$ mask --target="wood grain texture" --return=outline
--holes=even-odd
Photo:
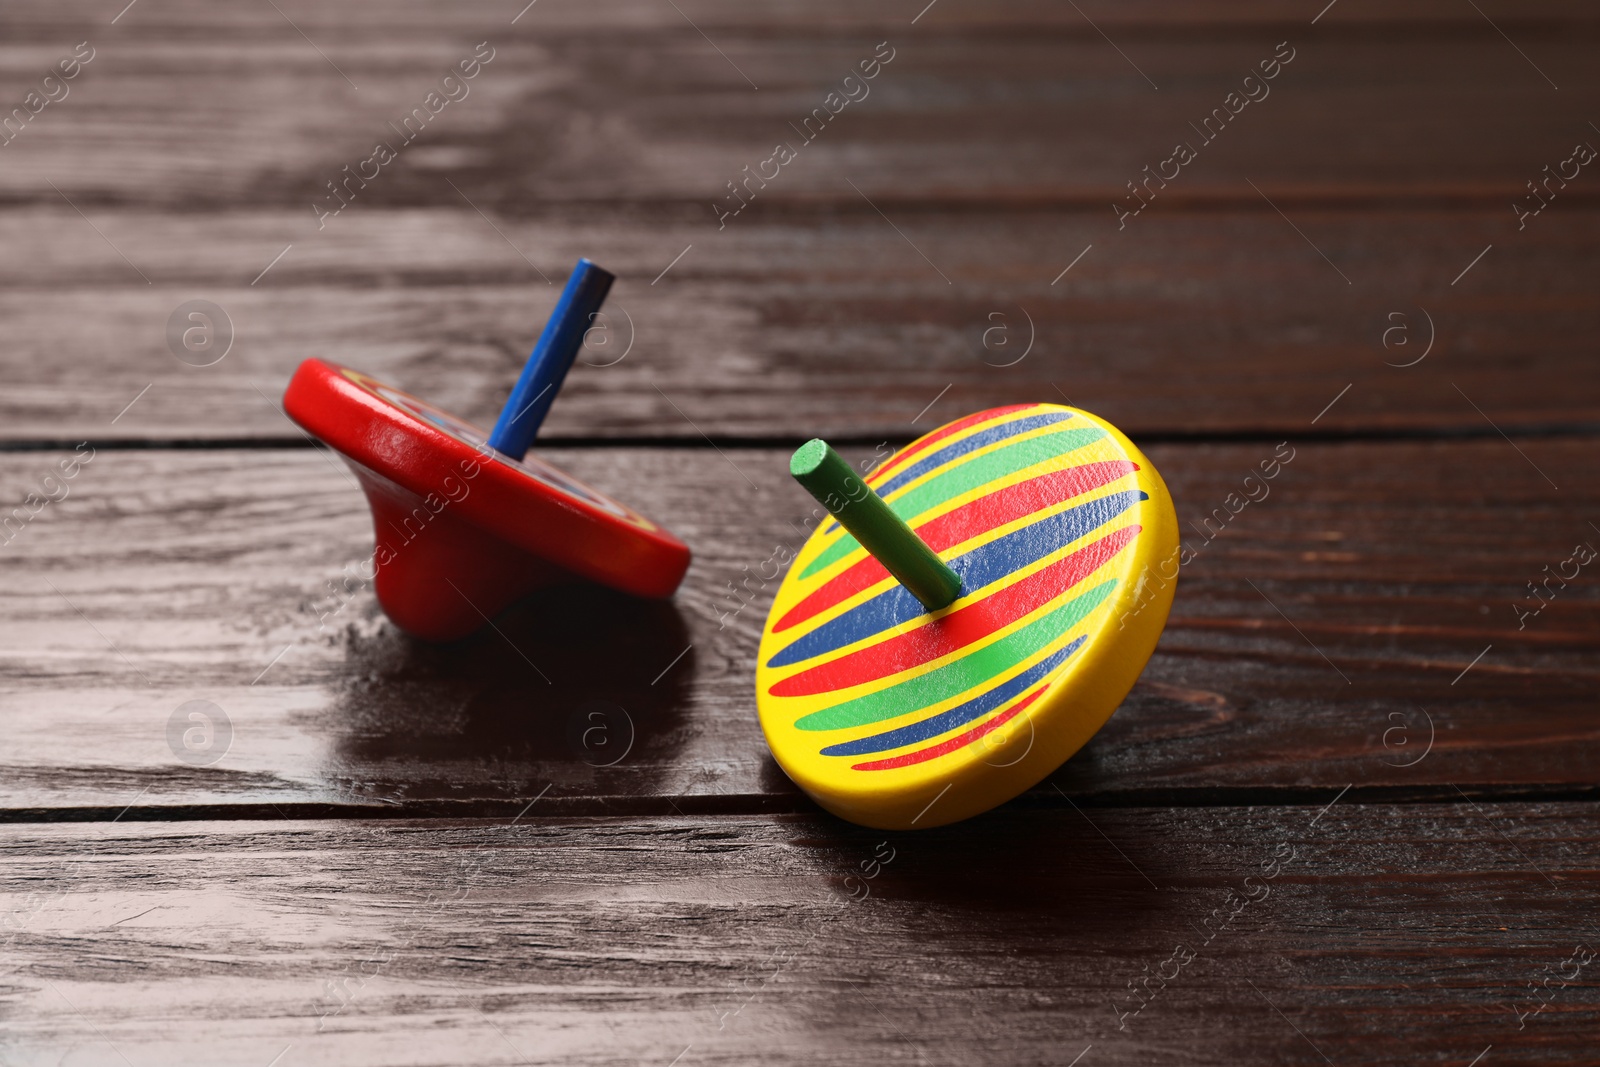
[[[1597,936],[1586,902],[1600,887],[1592,844],[1600,824],[1596,805],[1340,805],[1267,809],[1073,811],[1065,806],[993,814],[962,825],[888,838],[823,818],[552,820],[535,805],[519,822],[296,822],[6,826],[0,833],[0,889],[7,909],[2,1054],[17,1063],[295,1064],[634,1063],[1071,1063],[1124,1064],[1466,1064],[1491,1045],[1494,1064],[1589,1064],[1600,1010],[1592,969]]]
[[[1521,42],[1510,44],[1485,14],[1437,3],[1399,12],[1346,2],[1313,27],[1313,12],[1257,4],[1222,16],[1176,5],[937,5],[913,25],[913,5],[679,5],[545,0],[512,24],[518,5],[291,4],[230,7],[192,1],[138,6],[112,27],[98,5],[9,15],[19,38],[3,59],[5,98],[17,100],[70,45],[87,38],[98,52],[65,99],[44,109],[7,153],[0,192],[14,200],[59,204],[58,188],[86,203],[155,206],[184,211],[309,204],[344,165],[365,157],[477,42],[489,41],[496,54],[461,102],[449,105],[361,197],[371,205],[455,204],[447,176],[487,209],[515,212],[577,201],[693,204],[703,217],[743,166],[765,158],[882,39],[896,51],[864,101],[848,106],[769,193],[773,201],[857,201],[845,178],[878,195],[990,205],[1009,199],[1106,206],[1146,164],[1155,164],[1285,39],[1296,56],[1260,105],[1251,105],[1172,195],[1256,201],[1250,180],[1286,199],[1458,195],[1501,206],[1583,136],[1599,76],[1589,59],[1598,28],[1594,12],[1563,4],[1496,13]]]
[[[505,613],[495,629],[455,646],[422,646],[395,633],[360,582],[344,587],[340,571],[369,557],[372,537],[362,496],[329,454],[308,450],[102,451],[0,552],[0,706],[7,720],[0,807],[77,809],[84,816],[215,805],[369,804],[404,810],[502,810],[552,780],[567,811],[664,810],[673,797],[728,810],[805,806],[770,760],[753,712],[753,654],[775,583],[779,545],[795,551],[813,502],[787,478],[782,449],[544,449],[544,456],[643,510],[695,546],[695,563],[674,602],[641,604],[591,590],[550,590]],[[1055,781],[1092,803],[1179,802],[1358,786],[1362,795],[1548,792],[1579,795],[1592,788],[1600,738],[1592,713],[1600,616],[1591,565],[1536,616],[1520,618],[1514,604],[1538,605],[1525,588],[1600,536],[1588,523],[1600,498],[1590,439],[1522,442],[1522,451],[1562,487],[1553,491],[1507,441],[1352,444],[1157,446],[1149,452],[1171,488],[1192,551],[1161,646],[1126,705]],[[168,723],[189,699],[217,703],[235,727],[227,755],[207,765],[186,765],[168,742]],[[56,459],[47,452],[5,455],[0,486],[19,501]],[[1275,454],[1293,454],[1260,502],[1239,507],[1245,475]]]
[[[290,433],[267,403],[306,354],[345,359],[483,422],[496,410],[564,271],[585,253],[621,273],[612,343],[574,377],[548,427],[560,437],[910,436],[917,413],[948,386],[939,412],[1066,394],[1137,434],[1292,433],[1354,379],[1363,384],[1318,423],[1328,432],[1493,431],[1450,382],[1510,429],[1594,428],[1600,397],[1585,360],[1600,317],[1587,266],[1600,221],[1592,179],[1573,180],[1521,231],[1511,201],[1590,132],[1582,101],[1594,101],[1594,11],[1562,2],[1480,13],[1443,3],[1396,9],[1344,0],[1315,26],[1279,5],[938,5],[916,20],[895,5],[586,4],[547,0],[516,19],[493,3],[235,6],[180,2],[136,5],[113,25],[90,4],[17,9],[1,15],[0,100],[18,100],[74,40],[91,39],[96,59],[0,153],[7,388],[0,396],[0,436],[13,440],[281,438]],[[882,38],[898,49],[867,98],[850,106],[724,229],[710,206]],[[1294,41],[1296,60],[1137,217],[1120,230],[1111,206],[1282,37]],[[496,58],[336,216],[319,221],[312,204],[484,37]],[[168,352],[167,316],[197,296],[222,305],[238,336],[217,367],[187,368]],[[1421,351],[1425,321],[1437,354],[1407,374],[1391,369]]]
[[[153,281],[149,286],[69,208],[0,214],[0,311],[8,326],[0,437],[16,439],[281,440],[297,436],[274,405],[298,361],[311,355],[346,362],[482,424],[491,424],[555,299],[555,286],[581,254],[617,273],[605,330],[594,335],[543,430],[548,438],[838,437],[907,439],[961,413],[1010,402],[1073,400],[1138,436],[1232,434],[1546,431],[1600,426],[1600,379],[1589,372],[1600,307],[1589,264],[1600,233],[1600,213],[1557,204],[1519,233],[1509,212],[1296,213],[1314,248],[1273,212],[1147,212],[1126,229],[1066,213],[907,214],[897,220],[915,249],[876,214],[715,227],[641,214],[589,212],[556,219],[484,219],[468,209],[348,213],[319,235],[310,216],[262,212],[187,217],[86,209],[94,224]],[[167,320],[182,303],[199,297],[221,305],[233,326],[234,346],[214,367],[187,366],[168,349]]]

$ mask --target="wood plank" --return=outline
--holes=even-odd
[[[754,6],[734,0],[692,0],[687,9],[703,27],[791,35],[834,27],[863,34],[888,25],[909,23],[922,9],[875,0],[822,0]],[[1321,10],[1309,4],[1304,12],[1287,10],[1278,0],[1086,0],[1078,5],[1098,25],[1131,33],[1164,34],[1174,29],[1304,26]],[[379,0],[356,8],[291,0],[282,6],[300,25],[352,40],[362,33],[403,35],[509,22],[504,6],[489,0],[463,0],[446,13],[424,0]],[[1323,30],[1454,31],[1477,28],[1483,18],[1448,0],[1418,0],[1402,9],[1381,0],[1340,0],[1337,12],[1317,21]],[[1081,15],[1050,0],[1020,0],[1006,5],[956,5],[916,20],[920,34],[956,28],[969,32],[999,28],[1092,32]],[[536,24],[518,19],[519,32],[553,29],[568,30],[607,25],[623,30],[678,30],[683,18],[646,0],[604,0],[586,5],[568,0],[540,0],[545,5]],[[197,0],[166,0],[135,21],[119,22],[120,32],[133,36],[204,25],[239,38],[257,37],[280,26],[249,9],[216,9]],[[11,9],[4,13],[8,39],[19,41],[49,40],[70,29],[105,19],[103,10],[90,0],[65,0],[53,5]],[[1492,2],[1485,8],[1503,28],[1546,32],[1594,26],[1600,17],[1584,0],[1530,0],[1512,7]]]
[[[843,111],[763,195],[770,202],[857,203],[845,177],[890,206],[908,197],[986,206],[1009,200],[1077,205],[1103,215],[1147,163],[1154,166],[1286,39],[1295,60],[1180,180],[1171,197],[1257,202],[1251,180],[1287,204],[1335,195],[1369,201],[1405,196],[1424,206],[1445,193],[1502,210],[1544,166],[1566,158],[1576,140],[1592,137],[1585,108],[1600,82],[1591,57],[1600,17],[1575,3],[1496,13],[1503,25],[1465,6],[1436,3],[1396,10],[1347,0],[1312,27],[1312,13],[1255,3],[1236,14],[1163,5],[1028,5],[999,11],[940,4],[913,25],[909,5],[773,5],[544,2],[513,24],[504,4],[430,10],[416,3],[219,6],[191,0],[138,7],[111,28],[97,5],[10,16],[19,34],[0,57],[8,109],[78,40],[91,37],[96,56],[59,103],[47,105],[5,151],[0,197],[59,206],[60,189],[80,202],[194,211],[284,205],[305,213],[343,166],[363,160],[477,42],[489,40],[496,54],[459,103],[444,105],[428,130],[359,195],[366,207],[458,204],[446,177],[486,209],[514,213],[575,202],[690,204],[702,220],[745,166],[764,160],[883,39],[896,51],[863,100]],[[1592,179],[1563,194],[1594,201]]]
[[[583,254],[618,272],[608,333],[582,358],[545,428],[548,438],[850,437],[858,440],[907,439],[956,414],[1015,401],[1072,399],[1137,435],[1360,433],[1431,430],[1495,435],[1491,420],[1507,431],[1600,426],[1600,378],[1589,372],[1600,307],[1588,265],[1600,240],[1600,212],[1556,205],[1519,234],[1509,212],[1297,213],[1315,249],[1273,212],[1149,213],[1125,230],[1072,213],[910,214],[898,219],[915,249],[874,213],[716,228],[644,214],[587,211],[556,219],[500,219],[493,225],[469,209],[351,213],[318,235],[311,217],[275,212],[186,217],[88,209],[89,218],[153,280],[147,287],[86,222],[65,208],[0,214],[0,311],[7,323],[7,389],[0,393],[0,436],[15,440],[296,438],[274,404],[298,360],[317,354],[359,367],[486,425],[491,423],[555,298],[552,285]],[[223,307],[236,342],[216,366],[190,367],[169,350],[165,325],[177,307],[199,297]]]
[[[1076,811],[1063,807],[1008,812],[960,826],[885,838],[818,817],[563,821],[531,812],[519,822],[300,822],[5,826],[0,833],[0,886],[7,910],[4,1050],[11,1063],[297,1064],[974,1062],[1120,1064],[1466,1064],[1492,1047],[1492,1064],[1589,1064],[1600,1002],[1592,974],[1596,930],[1582,903],[1600,889],[1591,844],[1600,825],[1596,804],[1370,806],[1341,803],[1330,808]]]
[[[544,449],[544,455],[672,528],[695,548],[696,561],[674,602],[642,605],[591,592],[551,591],[507,612],[494,630],[452,647],[418,646],[395,633],[361,584],[341,593],[341,571],[369,557],[372,537],[360,493],[328,454],[309,450],[101,451],[0,553],[0,703],[8,738],[0,755],[0,808],[76,809],[84,817],[225,805],[265,813],[270,805],[366,804],[404,811],[503,811],[555,780],[554,800],[570,811],[663,810],[680,797],[701,808],[805,807],[769,758],[752,709],[753,654],[774,583],[762,579],[781,544],[793,551],[813,502],[786,477],[782,449]],[[1353,784],[1359,796],[1591,791],[1600,738],[1592,713],[1600,616],[1591,566],[1529,619],[1527,583],[1563,567],[1578,542],[1600,543],[1594,439],[1522,441],[1521,453],[1503,440],[1360,444],[1299,443],[1265,498],[1230,517],[1246,473],[1279,450],[1264,444],[1154,446],[1149,453],[1171,486],[1196,557],[1181,574],[1172,621],[1142,681],[1106,729],[1056,776],[1062,788],[1100,802],[1193,802],[1222,795],[1291,797]],[[167,731],[188,700],[214,701],[233,723],[231,748],[210,765],[185,763]],[[0,456],[2,499],[22,501],[57,460],[50,452]],[[585,748],[581,728],[598,709],[609,731]]]

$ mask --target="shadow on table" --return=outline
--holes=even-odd
[[[555,791],[647,792],[671,766],[682,739],[683,680],[693,676],[688,626],[674,602],[636,599],[590,584],[545,588],[511,607],[470,638],[442,646],[418,641],[387,624],[373,637],[351,635],[342,689],[333,704],[337,772],[405,799],[521,797],[551,782]]]
[[[1163,861],[1164,843],[1123,829],[1114,845],[1097,827],[1108,815],[1103,810],[1080,811],[1030,798],[1010,802],[992,811],[957,824],[912,832],[873,830],[851,824],[821,811],[801,819],[806,829],[790,840],[794,846],[830,853],[821,861],[836,889],[844,896],[932,907],[946,914],[968,913],[990,924],[1000,913],[1024,918],[1051,915],[1052,926],[1143,920],[1179,906],[1176,880]]]

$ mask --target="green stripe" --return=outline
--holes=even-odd
[[[1115,578],[1085,592],[1010,635],[939,668],[878,691],[802,717],[795,724],[798,729],[810,731],[832,730],[876,723],[928,707],[961,694],[1010,670],[1058,639],[1068,629],[1083,619],[1109,595],[1116,583]]]
[[[1103,437],[1105,433],[1096,427],[1061,431],[1034,438],[1018,441],[955,466],[888,502],[891,509],[903,519],[909,521],[936,506],[997,479],[1074,450]],[[800,579],[806,579],[859,548],[856,538],[846,534],[826,549],[800,573]]]

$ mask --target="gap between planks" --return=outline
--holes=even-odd
[[[1042,786],[1003,806],[1003,811],[1052,810],[1073,807],[1140,809],[1267,808],[1365,804],[1444,805],[1468,802],[1505,803],[1592,803],[1600,800],[1600,785],[1564,786],[1507,783],[1495,784],[1392,786],[1217,787],[1107,791],[1071,795]],[[519,800],[421,801],[386,804],[265,803],[108,806],[0,809],[0,825],[63,823],[326,820],[435,820],[504,819],[522,815],[529,805]],[[622,817],[649,818],[707,816],[813,815],[826,818],[827,814],[799,793],[746,794],[541,796],[537,811],[525,818]]]

